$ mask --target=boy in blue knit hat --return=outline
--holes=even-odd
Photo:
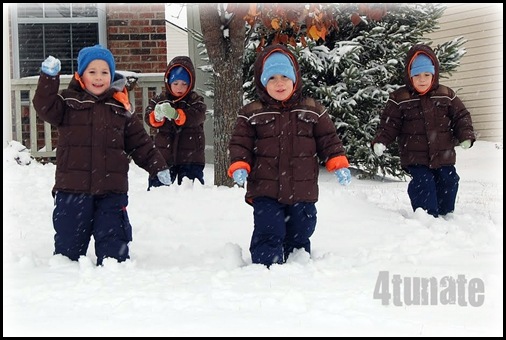
[[[427,45],[419,44],[412,47],[408,52],[405,65],[405,86],[391,93],[381,117],[377,133],[372,142],[373,151],[378,157],[383,155],[387,145],[397,139],[402,168],[412,177],[407,189],[413,211],[420,208],[435,217],[446,215],[454,211],[458,188],[459,178],[455,168],[456,158],[455,145],[459,144],[464,149],[470,148],[475,140],[475,136],[470,113],[452,89],[439,84],[439,63],[434,51]]]
[[[61,62],[52,55],[42,62],[41,72],[33,101],[38,117],[58,128],[58,143],[56,157],[56,180],[53,188],[54,206],[53,217],[55,254],[61,254],[76,262],[82,256],[86,256],[91,236],[94,236],[97,265],[102,265],[105,258],[112,258],[121,263],[129,258],[128,244],[132,239],[132,230],[127,213],[128,197],[128,172],[130,159],[165,184],[171,184],[170,172],[159,151],[155,148],[140,119],[132,112],[125,86],[127,78],[115,72],[115,63],[111,51],[99,45],[84,48],[79,52],[77,69],[67,88],[59,93]]]
[[[259,55],[254,65],[255,83],[259,99],[243,107],[239,113],[229,146],[231,164],[228,169],[228,175],[241,187],[247,184],[245,200],[253,206],[254,226],[250,247],[252,262],[268,266],[284,263],[292,252],[299,249],[310,254],[311,250],[310,238],[316,227],[316,203],[318,199],[318,185],[319,159],[325,162],[327,170],[335,173],[340,184],[349,185],[351,178],[344,147],[336,132],[336,128],[325,108],[317,100],[302,96],[302,84],[299,66],[293,53],[284,45],[272,45],[265,48]]]
[[[99,44],[94,46],[86,47],[80,50],[78,56],[77,62],[78,68],[77,73],[78,71],[79,76],[83,76],[84,73],[90,64],[96,60],[100,60],[105,61],[109,69],[109,73],[112,81],[114,79],[115,73],[115,65],[114,58],[112,54],[109,50]],[[106,71],[104,67],[105,72]]]
[[[170,61],[165,71],[165,91],[153,97],[145,110],[145,123],[158,130],[155,136],[155,144],[165,158],[166,163],[170,168],[172,181],[177,180],[178,185],[182,184],[183,178],[187,178],[194,182],[196,178],[200,183],[204,185],[205,149],[205,142],[204,125],[207,107],[202,96],[195,92],[195,71],[194,66],[190,58],[186,56],[177,56]],[[148,191],[153,187],[163,186],[156,176],[149,176],[148,181]]]

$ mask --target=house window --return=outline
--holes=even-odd
[[[78,53],[82,48],[100,43],[106,45],[105,39],[106,35],[105,28],[105,4],[93,4],[83,3],[79,4],[69,3],[32,3],[30,4],[18,4],[12,7],[12,26],[14,78],[39,75],[41,62],[50,55],[61,60],[61,74],[73,74],[77,69],[77,59]]]

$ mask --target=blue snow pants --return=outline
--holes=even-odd
[[[129,251],[128,244],[132,239],[132,230],[126,209],[128,202],[128,194],[112,194],[99,195],[79,194],[63,192],[57,192],[55,196],[55,207],[53,213],[53,223],[55,231],[55,249],[54,254],[61,254],[75,261],[81,256],[85,256],[92,235],[95,241],[95,253],[97,257],[97,265],[101,265],[104,258],[109,257],[122,262],[129,258]]]
[[[420,166],[408,166],[407,169],[412,178],[408,186],[408,193],[414,212],[417,208],[421,208],[435,217],[442,216],[454,211],[456,198],[459,184],[459,177],[454,166],[445,166],[435,169],[431,169],[426,166]]]
[[[314,203],[304,202],[296,203],[292,205],[282,204],[274,199],[266,197],[259,197],[254,199],[253,203],[254,213],[254,229],[250,245],[250,251],[253,263],[262,264],[268,267],[272,264],[276,263],[280,264],[285,262],[289,255],[295,249],[304,248],[306,252],[310,253],[310,238],[315,230],[317,218],[316,215],[317,211]]]
[[[184,177],[188,177],[189,179],[193,181],[197,178],[202,185],[204,184],[204,165],[198,164],[185,164],[181,165],[175,165],[170,168],[170,172],[172,181],[173,184],[177,178],[178,185],[181,185]],[[156,176],[154,177],[148,177],[148,190],[149,192],[151,187],[158,187],[163,185]]]

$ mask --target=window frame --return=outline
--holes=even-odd
[[[19,38],[18,25],[21,24],[31,23],[40,24],[63,24],[98,23],[98,43],[104,46],[107,46],[106,15],[106,3],[96,3],[97,11],[97,17],[80,17],[58,18],[18,18],[18,6],[24,6],[21,4],[14,4],[11,6],[11,21],[12,43],[12,63],[13,79],[20,79]],[[70,7],[74,4],[70,3]]]

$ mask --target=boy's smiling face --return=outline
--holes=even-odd
[[[267,80],[266,89],[269,95],[273,98],[279,101],[283,101],[289,98],[293,93],[294,85],[293,81],[289,78],[280,74],[276,74]]]
[[[100,59],[96,59],[89,63],[82,75],[81,78],[87,90],[93,94],[97,96],[101,95],[110,87],[111,81],[111,75],[109,66],[107,62]]]

